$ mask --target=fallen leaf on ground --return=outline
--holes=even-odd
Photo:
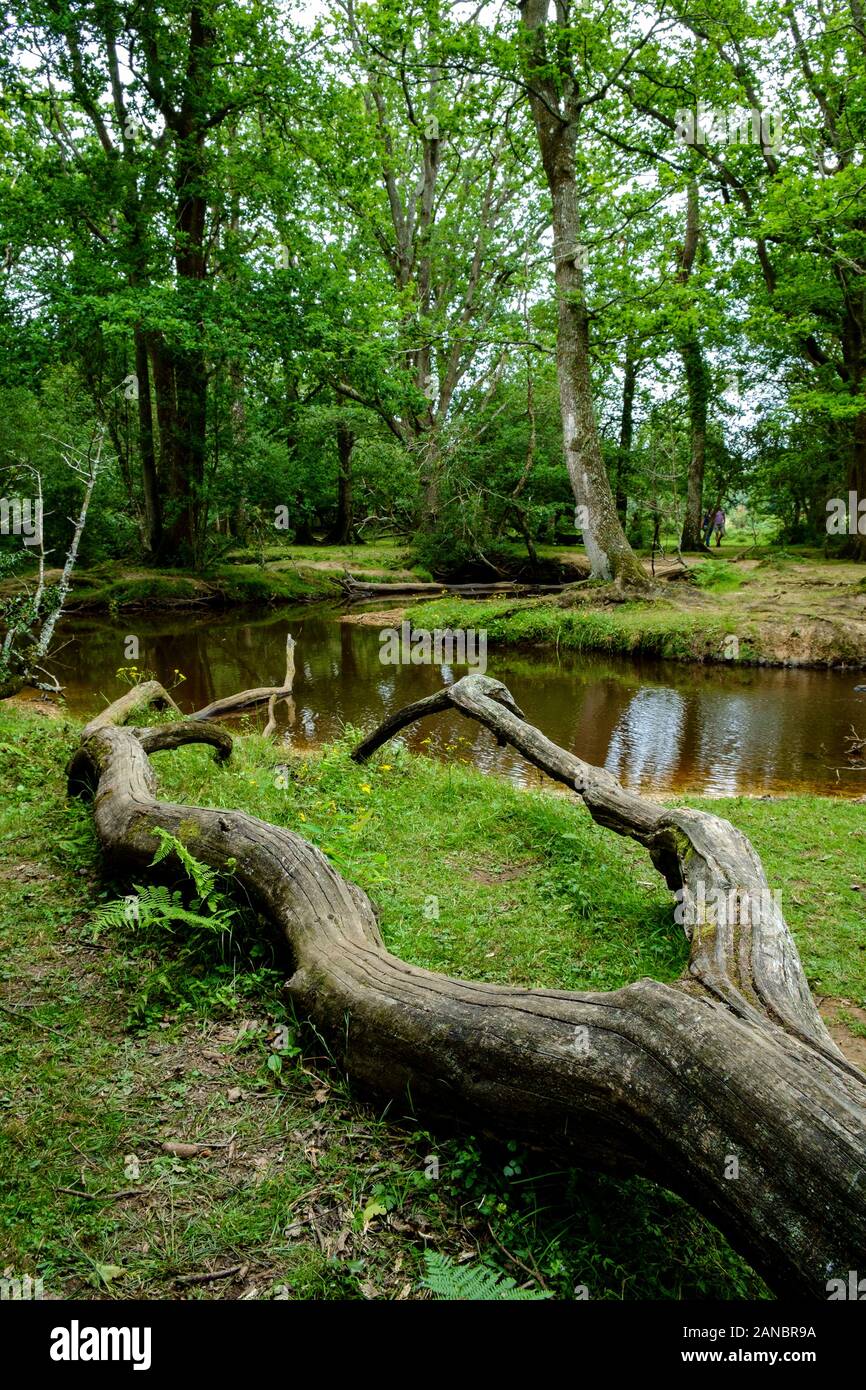
[[[162,1144],[162,1149],[166,1152],[181,1158],[190,1158],[198,1155],[204,1152],[208,1151],[208,1146],[202,1144],[167,1141]]]

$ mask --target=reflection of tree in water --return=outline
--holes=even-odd
[[[768,699],[758,690],[735,694],[715,692],[708,689],[703,692],[699,717],[698,760],[705,783],[713,792],[735,794],[745,783],[751,787],[772,785],[777,775],[780,758],[790,740],[785,733],[793,734],[792,723],[796,717],[795,708],[786,708],[781,701]]]
[[[651,662],[494,650],[489,657],[489,675],[505,680],[531,720],[564,747],[630,781],[665,789],[724,792],[801,788],[855,793],[864,790],[864,773],[845,774],[845,735],[863,724],[863,703],[853,691],[856,677],[820,671],[674,666]],[[205,613],[196,608],[155,617],[132,611],[113,618],[71,617],[51,669],[57,674],[74,716],[91,715],[124,691],[116,670],[133,665],[152,670],[164,684],[171,684],[175,667],[187,678],[173,693],[183,710],[201,707],[237,690],[280,682],[284,671],[286,631],[298,641],[294,707],[277,707],[278,728],[301,747],[333,739],[347,723],[370,728],[389,712],[439,688],[447,672],[433,665],[382,665],[378,630],[340,621],[333,611],[288,610]],[[465,759],[524,783],[542,780],[511,748],[499,748],[488,730],[448,715],[406,729],[409,747],[447,759]],[[126,637],[138,636],[140,653],[135,663],[123,652]],[[265,710],[249,715],[252,727],[264,727]],[[841,784],[832,769],[836,763],[843,767]]]
[[[182,710],[199,709],[216,699],[212,671],[212,640],[209,634],[191,624],[185,632],[156,634],[143,639],[142,652],[144,659],[140,664],[155,673],[157,679],[168,688],[172,687],[175,669],[182,673],[186,680],[172,693]]]
[[[671,785],[680,762],[685,721],[686,701],[680,693],[672,689],[641,689],[632,698],[619,720],[611,738],[605,766],[627,785],[634,786],[649,782],[665,786]]]

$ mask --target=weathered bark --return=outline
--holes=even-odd
[[[708,401],[710,378],[700,339],[690,320],[690,303],[684,305],[688,325],[680,347],[686,381],[690,432],[690,454],[685,515],[680,545],[682,551],[704,550],[702,523],[703,511],[703,492],[706,452]],[[677,282],[685,288],[691,279],[701,235],[698,188],[694,178],[688,184],[686,230],[679,258]]]
[[[437,583],[433,582],[379,583],[361,581],[349,576],[340,581],[347,598],[353,601],[360,601],[375,597],[391,597],[450,594],[470,598],[498,594],[519,595],[531,595],[560,592],[575,580],[552,584],[529,584],[519,581],[497,581],[460,584]],[[587,563],[585,577],[589,578],[589,567]]]
[[[648,587],[648,577],[626,539],[617,511],[603,457],[594,410],[591,370],[590,319],[585,291],[575,151],[582,106],[578,84],[561,54],[556,28],[548,25],[549,0],[526,0],[521,6],[522,23],[527,37],[523,67],[545,175],[552,201],[553,252],[557,305],[557,373],[566,462],[577,506],[583,509],[582,531],[594,578],[615,579],[640,588]]]
[[[153,859],[158,826],[176,834],[202,862],[221,869],[231,857],[234,879],[287,938],[295,965],[287,992],[331,1040],[336,1056],[358,1083],[399,1104],[561,1151],[586,1166],[648,1175],[681,1193],[719,1225],[778,1291],[826,1297],[826,1281],[862,1267],[866,1250],[866,1079],[843,1059],[823,1027],[806,985],[796,950],[778,909],[751,926],[700,923],[692,929],[689,973],[675,988],[646,979],[608,994],[522,989],[452,979],[402,962],[385,950],[368,897],[340,877],[321,852],[288,829],[274,827],[244,813],[164,803],[157,800],[148,751],[199,739],[215,743],[224,756],[227,736],[196,723],[131,730],[117,724],[145,701],[173,703],[155,682],[130,692],[87,726],[69,769],[70,791],[95,790],[94,813],[100,841],[113,866],[141,871]],[[701,883],[756,891],[767,883],[750,842],[727,822],[702,812],[657,806],[625,791],[611,775],[566,753],[525,722],[504,685],[473,675],[393,716],[355,752],[359,761],[412,719],[453,707],[493,729],[539,767],[575,787],[596,821],[645,845],[666,880],[695,902]],[[739,1161],[739,1177],[726,1177],[732,1156]]]

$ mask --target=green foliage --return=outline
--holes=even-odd
[[[695,581],[701,589],[714,592],[729,592],[737,590],[740,586],[742,581],[741,576],[732,571],[727,563],[715,560],[706,560],[694,567],[694,577]]]
[[[7,258],[0,296],[0,467],[37,466],[45,481],[49,546],[63,545],[72,494],[56,441],[81,441],[104,420],[111,444],[82,547],[86,567],[111,559],[216,571],[232,546],[260,568],[269,542],[417,534],[417,563],[434,577],[543,574],[530,552],[540,544],[574,536],[572,491],[565,469],[555,366],[557,299],[551,260],[539,238],[550,211],[531,113],[521,96],[522,20],[516,8],[467,18],[435,0],[325,7],[315,22],[316,43],[271,0],[217,10],[197,34],[189,5],[124,6],[111,0],[103,10],[34,6],[12,15],[0,43],[0,242]],[[690,15],[668,16],[663,42],[635,13],[589,0],[575,26],[545,25],[559,80],[604,94],[577,147],[593,390],[605,461],[636,546],[679,536],[696,413],[706,407],[704,504],[748,505],[751,522],[794,543],[824,541],[827,498],[844,494],[854,478],[866,359],[858,324],[864,250],[854,149],[863,144],[862,47],[830,14],[812,13],[800,44],[783,15],[735,0],[695,39]],[[756,92],[774,90],[785,135],[768,161],[743,133],[702,161],[671,134],[683,109],[701,104],[732,117],[743,97],[743,72]],[[169,597],[138,574],[110,596],[114,608]],[[699,210],[699,243],[687,273],[680,261],[688,186]],[[181,173],[197,202],[181,255],[175,239]],[[164,541],[151,543],[147,482],[151,442]],[[122,52],[150,54],[148,81],[112,61],[110,35]],[[150,412],[134,387],[146,357]],[[266,597],[251,575],[231,596]],[[339,439],[350,441],[345,492]],[[57,122],[54,93],[63,92],[65,117]],[[181,139],[181,108],[195,129]],[[0,535],[0,558],[17,547]]]
[[[216,872],[196,859],[183,841],[159,827],[153,831],[158,844],[151,866],[165,865],[173,858],[179,862],[186,879],[181,887],[170,887],[164,884],[133,885],[135,892],[104,904],[92,916],[92,941],[107,930],[130,940],[129,947],[135,968],[127,978],[134,981],[129,1007],[129,1026],[143,1027],[169,1009],[237,1008],[239,1000],[233,984],[234,963],[245,956],[244,943],[236,940],[236,929],[242,924],[241,913],[219,886]],[[267,955],[260,948],[252,950],[252,959],[265,960]],[[165,936],[174,939],[171,954],[166,954]]]
[[[518,1288],[513,1278],[504,1276],[482,1264],[459,1264],[441,1252],[427,1250],[424,1255],[426,1271],[422,1286],[431,1290],[439,1299],[469,1301],[542,1301],[551,1297],[550,1293],[535,1289]]]

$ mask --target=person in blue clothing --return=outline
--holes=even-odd
[[[704,545],[708,546],[713,527],[713,511],[711,507],[707,507],[702,520],[702,532]]]

